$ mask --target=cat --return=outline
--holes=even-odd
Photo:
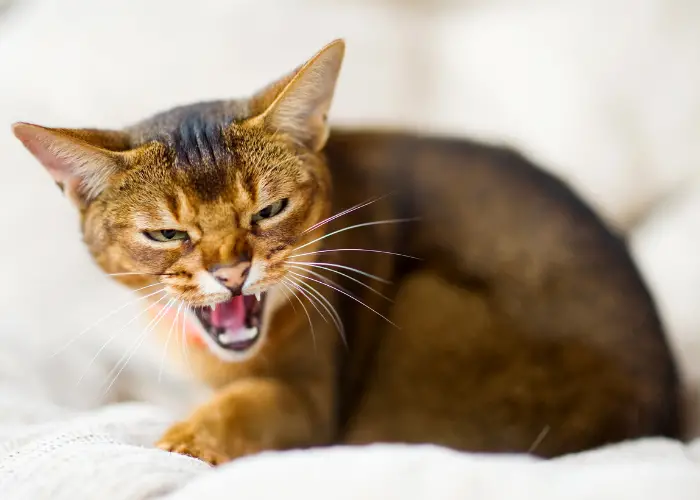
[[[257,452],[339,444],[426,443],[475,452],[523,452],[550,458],[642,436],[680,436],[680,380],[654,303],[623,241],[565,184],[510,148],[465,140],[400,132],[330,129],[327,119],[345,50],[344,41],[335,40],[298,68],[246,99],[202,103],[178,107],[121,130],[48,128],[26,123],[13,124],[14,134],[46,169],[78,211],[84,240],[96,263],[116,280],[141,292],[161,318],[177,304],[188,325],[192,369],[215,389],[215,396],[165,433],[157,446],[217,464]]]

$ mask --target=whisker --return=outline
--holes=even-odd
[[[155,283],[144,286],[137,289],[131,290],[129,291],[133,292],[136,292],[149,288],[156,286],[162,285],[162,283],[158,282],[159,283]]]
[[[158,324],[166,314],[170,305],[176,301],[176,298],[171,298],[168,302],[149,323],[134,343],[135,347],[129,349],[125,355],[128,354],[125,361],[122,363],[125,356],[123,356],[108,375],[109,377],[121,363],[121,366],[116,373],[109,384],[103,392],[103,396],[107,394],[134,355],[141,346],[149,334]]]
[[[290,281],[287,282],[295,288],[305,297],[309,300],[310,304],[314,307],[321,317],[327,324],[328,320],[321,310],[320,310],[316,304],[317,300],[313,300],[314,297],[309,296],[308,292],[301,288],[297,285]]]
[[[190,349],[187,340],[186,324],[187,316],[187,312],[192,311],[190,302],[187,302],[183,311],[182,337],[181,349],[183,349],[184,359],[188,369],[190,373],[193,373],[190,356]]]
[[[313,225],[307,229],[301,234],[304,234],[310,232],[317,228],[322,226],[336,219],[354,211],[362,208],[369,205],[381,200],[392,194],[390,193],[361,203],[345,210],[335,215],[329,217]]]
[[[114,341],[126,328],[128,326],[142,316],[149,310],[156,306],[166,298],[167,298],[167,293],[163,290],[162,290],[165,294],[155,302],[145,308],[123,325],[105,342],[101,346],[89,362],[83,373],[76,383],[76,387],[80,384],[89,371],[89,369],[106,347]]]
[[[158,382],[160,385],[165,358],[167,354],[168,348],[172,335],[173,331],[176,327],[176,323],[179,324],[179,314],[184,303],[180,302],[174,318],[170,328],[167,335],[161,358],[158,377]]]
[[[339,288],[347,293],[352,293],[348,289],[344,287],[335,281],[317,272],[312,269],[304,268],[300,268],[300,270],[315,276],[324,281],[338,287]],[[292,266],[290,266],[284,266],[288,268]]]
[[[345,273],[336,270],[331,268],[327,268],[323,266],[318,265],[313,267],[321,269],[341,275],[357,283],[371,291],[381,297],[388,301],[393,303],[393,300],[374,288],[358,279],[355,278]],[[294,268],[298,270],[309,271],[308,269],[300,266],[294,265],[287,265],[286,267],[290,268]]]
[[[326,297],[309,284],[298,278],[293,278],[295,281],[307,288],[311,293],[315,294],[320,303],[332,318],[337,329],[347,349],[348,346],[342,321],[337,311]]]
[[[139,272],[122,272],[118,273],[108,273],[105,275],[110,276],[122,276],[131,275],[152,276],[172,276],[176,274],[174,273],[159,273]]]
[[[177,334],[178,345],[182,361],[184,362],[185,356],[184,346],[186,339],[185,335],[186,325],[186,314],[187,306],[185,305],[182,311],[183,315],[183,322],[182,326],[180,330]]]
[[[550,426],[546,425],[538,435],[535,440],[530,447],[527,453],[530,454],[534,452],[535,450],[541,443],[550,431]]]
[[[353,251],[375,253],[391,255],[413,259],[418,260],[423,260],[421,258],[405,254],[387,251],[371,249],[351,248],[341,248],[339,249],[324,249],[306,253],[289,255],[289,258],[295,258],[322,253],[336,252]]]
[[[305,244],[298,247],[294,248],[294,251],[299,250],[314,243],[324,239],[342,232],[357,228],[376,225],[399,223],[415,221],[420,220],[419,218],[406,218],[402,219],[391,219],[379,221],[375,221],[358,224],[351,226],[339,229],[315,239]]]
[[[135,299],[131,300],[119,307],[102,317],[79,333],[51,355],[50,358],[52,358],[64,351],[89,331],[107,319],[113,316],[130,305],[148,298],[164,291],[163,289],[157,291]]]
[[[381,282],[385,284],[391,284],[391,282],[385,279],[367,272],[352,267],[334,263],[312,262],[285,261],[285,263],[288,263],[297,265],[314,267],[324,269],[330,271],[332,270],[327,267],[333,268],[337,268],[344,269],[352,271],[369,278]],[[339,271],[338,274],[342,274]],[[344,276],[348,276],[344,274]]]
[[[284,295],[286,299],[289,303],[293,310],[296,315],[297,312],[294,303],[292,302],[288,292],[283,288],[279,288],[279,289]]]
[[[317,350],[317,346],[316,342],[315,333],[309,312],[298,295],[295,294],[293,290],[289,287],[287,278],[283,278],[281,284],[288,288],[292,296],[296,298],[302,307],[307,317],[309,324],[315,351]]]
[[[300,275],[300,274],[290,270],[289,272],[302,278],[308,279],[319,283],[323,285],[333,289],[347,296],[360,304],[373,312],[384,319],[389,323],[398,329],[402,329],[401,328],[385,316],[380,313],[371,307],[352,295],[347,293],[342,290],[322,281],[306,276]]]

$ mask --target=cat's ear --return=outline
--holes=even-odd
[[[128,137],[121,132],[84,129],[54,129],[26,123],[15,123],[12,127],[14,134],[45,168],[68,197],[80,208],[84,208],[103,191],[112,177],[124,170],[126,163],[122,152],[128,148]]]
[[[323,48],[313,57],[292,73],[269,85],[250,99],[250,104],[255,122],[262,121],[264,125],[272,130],[283,132],[314,151],[322,150],[328,137],[329,129],[327,118],[344,55],[345,45],[343,40],[335,40]]]

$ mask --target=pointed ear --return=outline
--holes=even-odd
[[[327,118],[344,55],[345,45],[343,40],[336,40],[321,49],[317,54],[295,71],[268,86],[253,97],[250,102],[255,121],[262,121],[264,125],[275,131],[283,132],[314,151],[320,151],[325,144],[329,131]]]
[[[80,208],[84,208],[103,191],[111,177],[124,170],[126,166],[124,155],[119,152],[128,149],[128,136],[120,132],[83,129],[52,129],[26,123],[15,123],[12,127],[14,134],[46,169],[68,197]]]

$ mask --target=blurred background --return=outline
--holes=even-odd
[[[56,357],[47,363],[44,351],[78,332],[130,297],[96,272],[80,242],[77,219],[49,178],[9,132],[10,123],[19,120],[66,127],[119,127],[174,105],[207,99],[245,96],[304,61],[329,40],[345,37],[348,52],[330,119],[339,124],[408,128],[425,132],[473,137],[514,145],[573,185],[618,231],[624,232],[657,300],[690,382],[700,380],[700,78],[700,3],[696,0],[218,0],[0,0],[0,263],[0,371],[21,363],[25,373],[55,373]],[[62,376],[78,377],[112,328],[108,320],[71,346],[71,357],[82,351],[86,359],[64,368]],[[60,391],[60,376],[40,387],[69,402],[84,401],[72,391]],[[123,349],[108,347],[101,356],[121,356]]]

